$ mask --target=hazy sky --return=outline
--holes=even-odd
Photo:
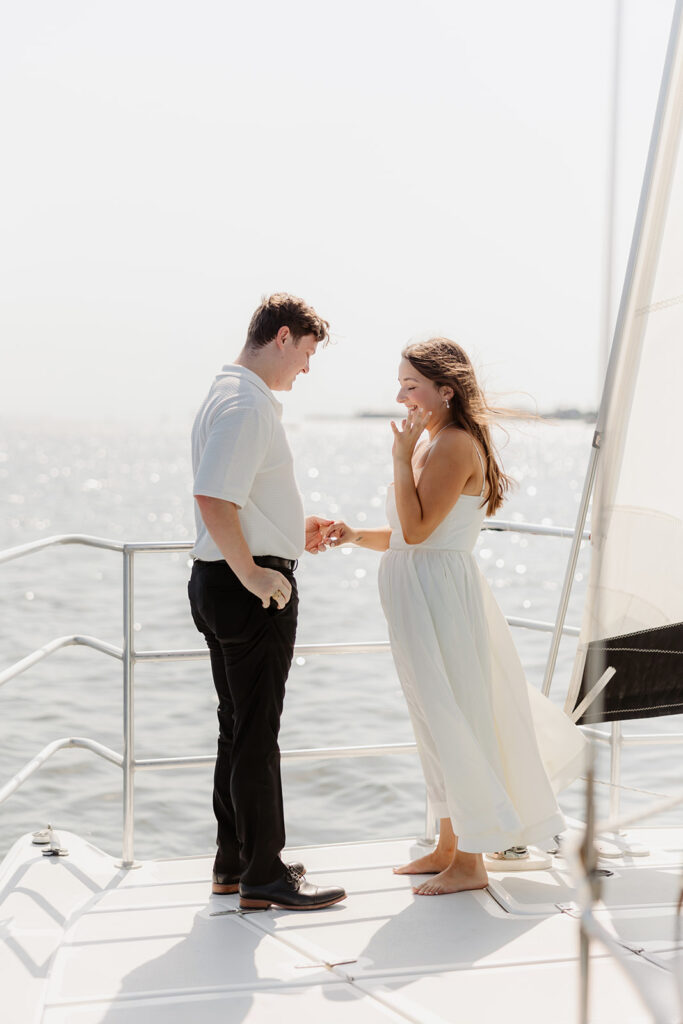
[[[0,334],[4,359],[0,383],[0,414],[188,420],[216,370],[239,351],[250,314],[264,293],[283,289],[305,296],[332,325],[336,343],[316,356],[312,371],[285,400],[288,416],[392,407],[399,350],[409,339],[442,332],[461,340],[495,388],[530,392],[542,410],[559,404],[592,407],[596,403],[614,13],[614,0],[527,0],[384,2],[220,2],[216,0],[38,0],[4,7],[0,35],[1,133]],[[625,0],[621,99],[616,290],[625,264],[673,5],[672,0]]]

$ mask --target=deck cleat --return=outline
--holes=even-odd
[[[59,835],[55,832],[49,823],[46,829],[37,831],[32,834],[32,844],[47,847],[41,851],[43,856],[67,856],[69,851],[61,846]]]

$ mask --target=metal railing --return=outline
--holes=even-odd
[[[123,643],[120,648],[91,636],[77,634],[58,638],[45,644],[0,673],[0,686],[62,648],[75,645],[87,646],[122,662],[123,741],[121,754],[90,739],[74,737],[57,740],[48,745],[21,769],[0,791],[0,803],[7,799],[57,751],[66,748],[86,749],[120,767],[123,773],[123,814],[122,865],[130,868],[134,863],[134,780],[135,772],[207,765],[214,762],[215,755],[187,756],[135,759],[135,665],[140,662],[194,661],[208,659],[208,649],[162,650],[136,651],[134,643],[135,554],[189,552],[192,545],[186,542],[125,543],[79,534],[69,534],[46,538],[0,552],[0,564],[32,554],[49,547],[75,544],[118,552],[122,554],[123,614]],[[412,754],[417,751],[414,743],[287,750],[282,752],[283,760],[304,760]],[[296,644],[295,656],[385,652],[391,649],[387,640],[356,643],[316,644]],[[486,520],[484,529],[521,532],[545,536],[572,537],[574,532],[568,528],[522,523]],[[555,624],[517,617],[507,617],[509,625],[545,632],[553,632]],[[424,841],[432,841],[435,834],[435,818],[426,806]],[[564,625],[563,634],[578,637],[578,628]]]

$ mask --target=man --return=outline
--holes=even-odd
[[[310,359],[328,336],[329,324],[299,298],[279,292],[264,300],[251,319],[245,343],[234,364],[222,367],[197,415],[192,434],[195,509],[197,532],[189,593],[193,618],[209,647],[213,679],[218,696],[219,734],[213,800],[218,826],[212,892],[240,892],[240,905],[245,908],[274,906],[298,910],[326,907],[346,897],[339,887],[319,888],[305,881],[303,864],[284,865],[280,857],[285,840],[278,737],[286,680],[291,663],[296,631],[298,601],[294,570],[304,548],[313,553],[324,547],[321,529],[332,522],[304,515],[288,443],[281,422],[282,407],[272,392],[290,390],[298,374],[308,372]]]

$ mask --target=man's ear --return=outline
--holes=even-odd
[[[288,338],[292,335],[289,326],[282,326],[278,331],[275,337],[276,345],[279,349],[283,349]]]

